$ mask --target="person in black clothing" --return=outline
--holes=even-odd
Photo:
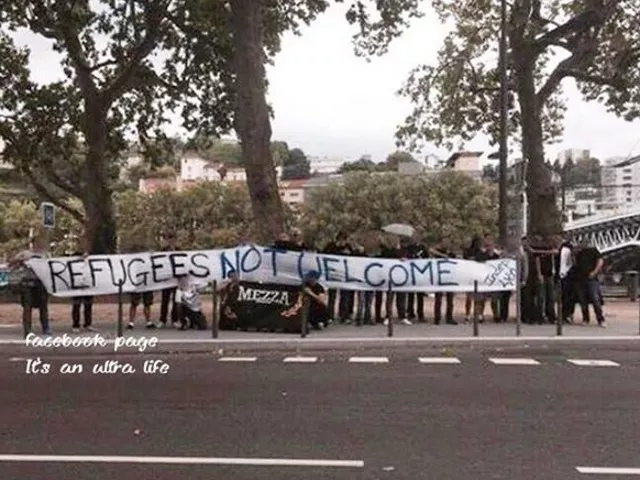
[[[397,312],[399,318],[401,322],[407,325],[411,325],[413,323],[407,318],[408,314],[408,293],[399,291],[395,293],[396,307]],[[402,259],[406,259],[410,258],[410,251],[409,244],[406,240],[402,240],[399,247],[398,252],[398,257]]]
[[[415,293],[410,291],[407,295],[407,315],[410,321],[415,321],[416,319],[423,324],[424,320],[424,293],[422,292]],[[406,249],[408,259],[419,259],[428,258],[428,249],[414,240],[412,240],[408,245]],[[417,301],[417,308],[416,305],[416,299]],[[416,313],[416,307],[417,309],[417,316]]]
[[[312,328],[319,330],[325,326],[328,318],[326,291],[325,289],[318,281],[320,273],[316,271],[311,271],[306,275],[303,289],[303,293],[307,295],[310,299],[309,310],[309,322]],[[299,300],[300,302],[304,296],[300,295]]]
[[[160,316],[159,321],[162,327],[165,327],[167,323],[167,319],[169,311],[169,307],[171,307],[171,314],[170,316],[172,325],[177,325],[179,321],[178,316],[178,307],[175,302],[176,287],[169,287],[161,291],[161,299]],[[176,251],[176,240],[175,235],[169,235],[165,241],[165,245],[162,251],[167,252]]]
[[[482,250],[482,240],[480,236],[475,236],[472,240],[470,246],[464,250],[463,255],[463,259],[468,260],[474,260],[481,254]],[[465,322],[469,321],[471,317],[471,311],[472,307],[475,303],[474,294],[470,292],[466,294],[465,305]]]
[[[457,325],[457,322],[453,319],[454,305],[454,292],[435,292],[434,313],[434,324],[438,325],[441,323],[442,315],[442,303],[443,295],[446,299],[445,318],[446,324]],[[455,258],[456,256],[450,247],[448,242],[442,242],[441,244],[429,250],[430,255],[441,258]]]
[[[83,322],[83,329],[90,332],[94,331],[92,324],[92,315],[93,297],[91,296],[72,297],[72,330],[75,334],[80,332],[80,312],[82,308],[84,309]],[[89,255],[85,237],[82,235],[79,240],[79,249],[70,256],[86,258]]]
[[[220,299],[220,327],[224,329],[233,329],[238,328],[247,329],[246,325],[242,324],[243,319],[239,318],[238,313],[238,303],[240,283],[236,272],[232,270],[228,272],[227,279],[219,287]]]
[[[494,321],[499,321],[499,315],[498,308],[497,297],[494,293],[478,292],[475,304],[475,312],[479,317],[479,322],[484,323],[484,313],[486,305],[486,301],[489,299]],[[478,251],[476,253],[474,260],[477,262],[485,262],[491,260],[495,260],[500,258],[500,256],[496,249],[493,237],[489,234],[485,234],[483,241],[483,247]]]
[[[584,246],[577,251],[575,260],[574,273],[576,297],[580,303],[584,324],[590,323],[589,304],[590,302],[593,306],[597,321],[599,326],[605,327],[605,320],[603,312],[598,276],[601,272],[604,266],[604,261],[600,252],[596,247]]]
[[[530,239],[523,237],[522,242],[523,248],[527,254],[528,272],[526,283],[521,292],[521,302],[522,300],[521,314],[522,322],[526,324],[542,323],[542,311],[540,301],[540,292],[542,280],[541,268],[539,256],[534,253],[540,245],[540,239],[536,237]]]
[[[326,245],[323,253],[329,255],[351,256],[354,252],[353,248],[347,240],[347,235],[343,232],[339,232],[335,240]],[[350,322],[354,307],[354,291],[341,290],[340,293],[338,307],[338,318],[341,323]],[[333,289],[329,293],[328,307],[330,315],[335,312],[335,304],[338,291]]]
[[[392,315],[392,307],[394,299],[394,293],[388,291],[385,293],[379,290],[375,292],[374,310],[376,323],[382,323],[388,321]],[[396,259],[400,258],[400,253],[399,249],[386,242],[381,238],[378,257],[376,258],[385,259]],[[386,320],[383,319],[382,313],[383,295],[386,295],[386,307],[385,312]]]
[[[562,320],[566,323],[572,323],[573,314],[574,314],[576,301],[573,289],[572,269],[573,263],[573,245],[569,239],[564,239],[560,235],[555,244],[559,245],[557,252],[554,256],[556,281],[560,282],[562,311]]]
[[[538,283],[538,294],[537,303],[543,322],[555,323],[555,318],[554,279],[554,246],[549,240],[545,240],[540,245],[536,245],[536,251],[533,252],[537,262],[539,270]]]

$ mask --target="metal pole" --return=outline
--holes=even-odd
[[[386,313],[388,322],[387,329],[387,337],[393,337],[393,321],[391,313],[392,311],[392,293],[393,295],[391,281],[390,279],[387,292],[386,299]]]
[[[508,86],[507,63],[507,5],[506,0],[501,0],[501,20],[499,54],[499,70],[500,92],[499,101],[500,105],[499,166],[499,240],[501,245],[506,245],[508,234],[508,228],[507,207],[508,203],[507,194],[507,174],[508,152]]]
[[[123,290],[124,280],[120,280],[118,283],[118,306],[117,329],[117,337],[123,337]]]
[[[303,291],[299,294],[302,295],[303,299],[301,315],[301,338],[306,338],[308,331],[308,327],[310,304],[310,299],[308,295]]]
[[[564,320],[563,315],[563,295],[562,280],[558,279],[557,283],[558,284],[554,285],[557,296],[557,300],[556,304],[557,306],[556,311],[556,332],[557,336],[563,336],[563,324]]]
[[[474,287],[473,308],[473,337],[479,337],[478,314],[478,308],[477,310],[478,302],[478,283],[477,279],[474,283]]]
[[[515,291],[516,303],[516,336],[521,336],[521,302],[522,294],[521,287],[522,281],[521,283],[522,267],[521,262],[522,260],[519,251],[516,255],[516,287]]]
[[[212,318],[211,322],[212,338],[217,339],[219,336],[219,326],[218,303],[218,294],[217,281],[214,280],[212,283]]]

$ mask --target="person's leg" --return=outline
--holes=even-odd
[[[137,308],[140,303],[141,299],[141,295],[138,293],[132,293],[130,296],[129,319],[129,323],[127,327],[129,330],[134,328],[135,321],[137,314]]]
[[[395,292],[391,291],[387,291],[386,294],[385,316],[390,322],[393,317],[393,308],[395,297]]]
[[[415,293],[413,292],[409,292],[406,297],[407,297],[407,314],[408,318],[412,321],[416,321],[415,306]]]
[[[32,332],[32,309],[33,301],[32,288],[27,287],[23,287],[20,296],[21,303],[22,309],[22,316],[23,332],[25,337]]]
[[[399,319],[403,320],[406,319],[407,312],[406,309],[406,303],[407,297],[405,292],[396,292],[396,307]]]
[[[364,306],[363,304],[364,312],[364,323],[369,325],[372,324],[371,317],[371,311],[372,303],[374,295],[374,292],[370,291],[365,291],[367,292],[363,292],[364,298]]]
[[[467,293],[465,299],[465,321],[469,321],[472,314],[472,307],[474,304],[474,297],[472,293]]]
[[[343,290],[340,290],[339,293],[338,309],[338,313],[339,323],[343,323],[349,319],[347,314],[348,308],[347,291]]]
[[[451,292],[446,292],[446,301],[445,320],[447,324],[457,324],[454,318],[454,302],[455,294]]]
[[[499,299],[500,322],[504,323],[508,322],[509,318],[509,313],[510,301],[512,293],[511,291],[506,291],[504,292],[500,292]]]
[[[37,292],[39,299],[39,318],[41,325],[43,334],[49,334],[50,330],[48,312],[48,305],[49,297],[47,292],[43,285],[41,285],[37,288]]]
[[[421,292],[420,292],[416,294],[417,300],[417,316],[418,320],[420,323],[424,323],[425,321],[424,304],[425,294]]]
[[[167,319],[171,297],[172,289],[163,289],[161,292],[161,301],[159,321],[163,326],[167,324]]]
[[[337,293],[336,289],[329,289],[328,294],[328,304],[327,309],[328,307],[329,318],[333,320],[334,319],[336,304],[336,299]]]
[[[597,279],[589,280],[587,287],[588,289],[588,300],[593,306],[597,321],[599,325],[603,325],[605,321],[602,304],[601,288]]]
[[[561,294],[561,309],[562,321],[569,321],[569,320],[573,313],[572,301],[571,288],[571,282],[565,278],[560,280]]]
[[[489,294],[490,307],[492,312],[492,316],[495,323],[500,323],[500,315],[499,296],[501,292],[497,292]]]
[[[92,324],[92,317],[93,297],[88,296],[83,298],[84,310],[84,328],[90,331]]]
[[[383,291],[375,291],[374,308],[374,319],[375,323],[381,323],[383,320],[382,315]]]
[[[154,296],[153,292],[145,292],[142,294],[143,306],[143,313],[145,320],[146,328],[156,328],[155,323],[151,319],[151,309],[153,302]]]
[[[441,316],[442,298],[443,294],[441,292],[437,292],[436,294],[435,292],[434,311],[434,324],[438,325],[439,324],[441,323]]]
[[[72,308],[71,312],[72,320],[72,329],[75,331],[80,328],[80,314],[81,302],[79,297],[72,298]]]
[[[588,291],[587,282],[580,281],[575,283],[575,295],[577,300],[580,305],[582,313],[582,317],[583,323],[587,324],[590,322]]]
[[[546,277],[544,280],[544,289],[545,309],[546,317],[549,322],[555,323],[556,318],[555,305],[555,290],[554,292],[555,285],[553,277]]]

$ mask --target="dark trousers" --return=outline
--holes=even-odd
[[[555,310],[555,279],[552,277],[544,277],[542,282],[539,287],[539,303],[541,312],[547,320],[555,322],[556,313]]]
[[[82,308],[84,309],[83,314],[84,312],[83,321],[84,319],[83,327],[87,328],[91,326],[92,322],[92,315],[93,297],[89,296],[85,296],[83,297],[77,297],[73,299],[72,308],[72,316],[73,328],[80,328],[80,312]]]
[[[446,296],[446,301],[445,318],[447,322],[453,321],[454,298],[454,294],[449,292],[445,293],[441,292],[437,292],[435,295],[434,310],[434,324],[441,324],[442,302],[443,296]]]
[[[34,286],[28,286],[22,287],[20,298],[23,311],[22,321],[23,325],[23,329],[25,336],[32,331],[32,321],[33,309],[39,309],[39,318],[43,333],[47,333],[49,330],[48,307],[48,294],[42,284],[39,282]]]
[[[335,289],[329,289],[328,294],[328,303],[327,307],[328,313],[330,319],[333,319],[335,314],[336,306],[337,290]]]
[[[602,298],[599,283],[597,279],[587,279],[589,280],[576,282],[576,296],[581,306],[583,321],[590,322],[589,306],[590,302],[593,306],[597,321],[600,325],[605,322],[602,305]]]
[[[399,318],[403,319],[407,317],[408,296],[406,292],[397,292],[395,296],[397,313]]]
[[[162,290],[161,295],[160,321],[162,324],[166,324],[169,311],[169,307],[171,304],[171,322],[175,324],[178,320],[175,303],[175,296],[176,288],[169,288]]]
[[[526,323],[530,324],[538,322],[541,320],[541,315],[538,303],[539,295],[539,282],[535,279],[529,279],[522,288],[521,293],[521,315],[522,323]]]
[[[339,308],[339,317],[341,321],[347,320],[351,318],[353,314],[354,306],[354,291],[342,290],[340,291]]]
[[[179,307],[179,318],[183,329],[190,328],[196,328],[200,330],[204,330],[207,328],[206,323],[206,319],[203,313],[199,311],[195,311],[188,308],[184,305],[175,305]]]
[[[394,299],[394,292],[389,292],[375,291],[375,298],[374,305],[375,319],[376,323],[380,323],[383,321],[382,308],[383,302],[383,298],[386,299],[385,304],[385,316],[390,319],[392,315],[392,307]]]
[[[362,321],[366,324],[371,324],[371,309],[374,297],[374,292],[370,291],[366,291],[362,292],[357,292],[360,297],[358,312],[358,324]]]
[[[574,316],[575,309],[576,297],[574,292],[573,281],[567,278],[565,278],[560,280],[561,295],[562,309],[562,319],[566,320]]]
[[[512,293],[511,291],[497,292],[494,299],[495,305],[495,313],[497,316],[496,320],[503,323],[507,322],[509,318],[509,309],[510,301]]]

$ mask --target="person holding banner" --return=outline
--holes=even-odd
[[[203,331],[207,328],[206,319],[202,311],[202,304],[200,296],[200,289],[204,287],[199,287],[193,283],[188,275],[181,275],[177,277],[178,281],[178,285],[175,296],[179,314],[179,320],[181,324],[180,330],[184,330],[196,328]]]
[[[93,296],[78,296],[72,298],[72,333],[80,333],[80,312],[82,308],[84,309],[83,324],[84,331],[93,332],[94,330],[92,326],[92,318]],[[83,233],[79,238],[79,249],[70,255],[74,257],[82,257],[84,260],[89,255],[86,238]],[[85,260],[84,266],[85,270],[85,284],[83,285],[90,286],[86,284],[91,280],[86,276],[90,277],[89,268]]]
[[[160,316],[159,321],[162,328],[166,327],[167,323],[167,318],[170,312],[171,324],[175,326],[178,322],[178,316],[177,307],[175,299],[176,287],[172,287],[161,290],[161,299]],[[165,241],[166,243],[162,251],[168,252],[177,251],[175,234],[172,233],[166,237]]]
[[[13,258],[9,263],[10,271],[9,275],[10,283],[17,287],[20,293],[20,301],[23,311],[22,323],[25,335],[32,332],[32,321],[33,309],[39,309],[39,318],[44,336],[52,334],[49,327],[48,308],[48,294],[42,282],[25,263],[31,259],[44,258],[48,258],[47,237],[44,232],[34,238],[32,246],[27,250],[23,251]]]
[[[311,271],[305,276],[303,287],[303,293],[308,296],[310,300],[309,315],[309,323],[314,329],[319,330],[323,329],[326,324],[328,317],[326,291],[325,289],[318,281],[320,273],[316,271]],[[300,294],[298,301],[301,302],[304,296]]]

